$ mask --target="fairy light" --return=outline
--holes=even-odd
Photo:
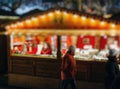
[[[36,21],[37,21],[37,18],[33,17],[32,18],[31,20]]]
[[[73,17],[76,18],[79,16],[76,14],[74,14]]]
[[[51,16],[49,17],[53,16],[53,14],[51,11],[49,14],[48,12],[48,16]]]
[[[55,12],[56,14],[60,14],[60,10],[56,10]]]
[[[30,24],[32,22],[29,20],[24,21],[28,24]]]
[[[102,20],[100,24],[103,25],[106,23],[103,21]]]
[[[111,25],[112,28],[115,28],[116,25],[113,23]]]
[[[45,17],[45,15],[41,15],[40,18],[44,19]]]
[[[23,26],[23,23],[21,22],[17,22],[17,26]]]
[[[91,21],[93,23],[96,21],[92,18]]]
[[[84,16],[81,16],[82,21],[83,20],[84,20],[88,19]]]
[[[69,14],[65,11],[62,13],[65,15]]]

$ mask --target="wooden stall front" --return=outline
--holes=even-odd
[[[75,12],[67,10],[59,9],[53,9],[45,12],[34,14],[36,15],[31,15],[20,20],[10,24],[6,26],[7,31],[9,35],[9,67],[9,82],[14,84],[16,80],[22,83],[24,83],[24,81],[30,82],[30,80],[27,81],[28,76],[33,78],[38,77],[51,78],[56,79],[60,79],[60,69],[61,59],[67,50],[70,45],[74,45],[76,48],[75,58],[77,61],[77,80],[83,81],[96,82],[102,82],[104,81],[105,71],[105,64],[107,59],[105,55],[106,53],[107,55],[107,48],[110,44],[113,47],[119,47],[120,43],[120,36],[119,38],[120,30],[120,25],[115,23],[111,21],[107,22],[106,20],[101,20],[97,17],[92,17],[86,16],[86,15],[79,12]],[[41,50],[45,47],[46,47],[44,43],[45,43],[49,44],[51,49],[50,53],[43,54],[45,53]],[[20,81],[19,78],[23,78]],[[15,77],[18,76],[19,74],[19,77]],[[20,76],[25,76],[23,77]]]

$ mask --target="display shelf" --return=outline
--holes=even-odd
[[[30,54],[32,55],[22,54],[11,54],[11,56],[22,57],[26,57],[30,58],[28,57],[37,58],[45,58],[56,59],[56,56],[50,55],[36,55],[32,54],[34,55]]]

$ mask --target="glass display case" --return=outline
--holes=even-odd
[[[40,34],[28,33],[19,33],[17,34],[13,33],[12,35],[11,33],[10,40],[11,45],[10,43],[10,45],[11,55],[22,56],[33,56],[37,57],[35,56],[44,57],[53,57],[51,58],[55,57],[56,59],[57,53],[56,55],[57,51],[57,36],[55,35],[44,35]]]
[[[78,60],[98,60],[96,61],[106,60],[108,59],[107,56],[109,52],[109,48],[113,48],[117,50],[118,52],[119,50],[119,41],[116,36],[100,36],[99,35],[99,40],[97,40],[98,37],[96,36],[88,36],[80,35],[82,36],[68,35],[62,35],[61,38],[61,51],[63,56],[67,51],[67,50],[71,44],[72,45],[75,46],[76,50],[75,48],[75,53],[74,57]],[[98,44],[98,48],[97,46]]]
[[[107,35],[101,36],[83,35],[61,35],[61,43],[60,41],[61,47],[61,53],[63,57],[65,53],[66,53],[69,47],[69,46],[74,45],[76,49],[75,48],[75,53],[74,57],[78,60],[99,60],[97,61],[103,60],[107,60],[107,55],[109,51],[107,50],[110,48],[115,48],[118,52],[119,50],[119,36],[105,36]],[[30,57],[30,56],[34,57],[51,58],[57,58],[58,42],[57,35],[46,35],[42,34],[22,33],[12,33],[10,36],[10,45],[11,55],[19,56],[23,56]],[[99,37],[99,41],[98,39]]]

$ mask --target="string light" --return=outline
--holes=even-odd
[[[17,26],[23,26],[23,23],[21,22],[17,22]]]
[[[103,21],[102,20],[100,24],[103,25],[106,23]]]
[[[29,20],[24,21],[28,24],[32,22]]]
[[[33,22],[34,21],[37,21],[37,18],[36,17],[32,17]]]
[[[55,12],[56,14],[60,14],[60,10],[56,10]]]
[[[112,26],[110,27],[115,28],[116,25],[114,23],[110,25]]]
[[[69,14],[65,11],[62,13],[65,15]]]
[[[81,16],[82,21],[83,20],[84,20],[88,19],[84,16]]]
[[[91,21],[93,23],[96,21],[92,18]]]
[[[47,14],[49,15],[47,16],[53,16],[53,13],[51,12]]]
[[[40,18],[44,19],[45,17],[45,15],[41,15]]]
[[[76,18],[79,16],[76,14],[74,14],[73,17]]]

